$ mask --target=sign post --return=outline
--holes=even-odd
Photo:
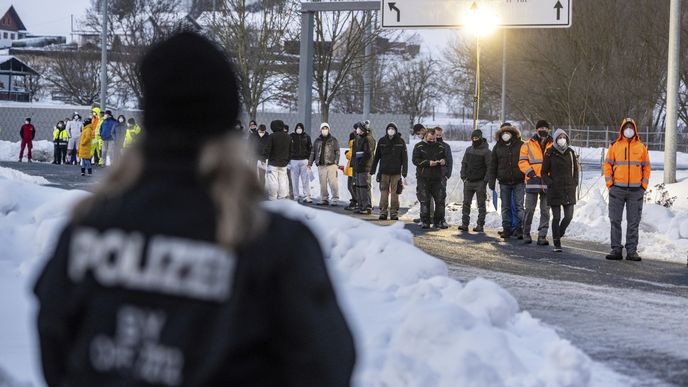
[[[471,9],[476,5],[494,15],[497,21],[497,28],[566,28],[571,26],[572,16],[572,0],[406,0],[382,0],[382,7],[381,11],[383,28],[461,28],[470,22]]]

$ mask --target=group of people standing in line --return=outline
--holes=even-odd
[[[82,120],[81,115],[75,112],[72,117],[57,122],[54,128],[52,139],[54,145],[53,164],[62,164],[81,165],[81,176],[92,175],[92,165],[106,166],[108,159],[111,164],[117,162],[123,151],[134,143],[136,139],[141,133],[141,128],[133,117],[127,118],[120,114],[116,120],[110,110],[101,111],[98,106],[91,109],[91,117]],[[31,118],[26,118],[24,125],[20,128],[20,135],[22,140],[19,161],[22,162],[25,147],[28,149],[28,162],[32,161],[32,142],[35,137],[35,128],[31,123]]]
[[[471,134],[472,143],[463,154],[460,174],[464,190],[460,231],[468,232],[473,198],[477,199],[478,215],[474,232],[484,232],[488,186],[494,192],[498,181],[501,202],[502,228],[500,235],[503,239],[516,238],[526,244],[551,245],[547,237],[551,223],[554,252],[562,252],[561,240],[573,218],[580,176],[579,162],[566,131],[558,129],[552,133],[548,122],[540,119],[533,134],[528,140],[521,139],[521,131],[506,121],[495,134],[496,143],[491,150],[480,129]],[[368,215],[372,213],[371,184],[373,175],[380,187],[379,220],[399,219],[399,199],[408,171],[408,156],[406,144],[395,123],[388,123],[384,136],[375,141],[368,121],[354,123],[346,147],[346,166],[339,167],[340,144],[332,134],[328,123],[320,124],[320,135],[312,142],[302,123],[298,123],[293,133],[281,120],[270,123],[272,134],[268,134],[266,126],[251,120],[249,136],[258,155],[258,175],[272,200],[290,198],[311,204],[310,181],[314,178],[310,167],[317,165],[321,189],[319,206],[337,205],[339,200],[338,169],[348,177],[347,187],[352,198],[346,209]],[[610,148],[604,170],[607,184],[610,189],[610,219],[612,226],[612,252],[606,257],[613,260],[622,258],[621,223],[624,205],[628,211],[627,260],[641,260],[637,252],[639,224],[644,191],[649,181],[650,165],[646,147],[640,142],[636,124],[632,119],[626,119],[622,125],[619,138]],[[414,134],[423,139],[414,146],[411,161],[416,168],[417,196],[420,206],[420,218],[415,220],[424,229],[449,227],[445,218],[447,182],[452,176],[452,149],[444,140],[442,127],[426,128],[418,123],[413,129]],[[537,229],[533,230],[534,215],[539,206],[540,215]],[[535,239],[530,232],[537,232]]]

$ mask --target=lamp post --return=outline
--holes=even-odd
[[[464,23],[468,29],[476,36],[476,80],[474,94],[473,131],[478,129],[480,102],[480,40],[481,36],[489,34],[497,25],[496,17],[486,8],[480,8],[475,0],[470,7],[467,16],[466,22]]]

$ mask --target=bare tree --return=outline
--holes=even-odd
[[[133,101],[140,107],[143,95],[138,75],[138,62],[152,44],[163,39],[174,31],[185,28],[183,16],[180,12],[180,0],[109,0],[108,25],[108,43],[110,50],[110,60],[108,66],[109,76],[115,79],[113,90],[122,102]],[[102,18],[98,16],[101,8],[98,0],[94,0],[91,7],[87,12],[88,16],[84,26],[94,31],[101,31]]]
[[[437,70],[438,66],[437,62],[430,58],[420,58],[419,60],[406,62],[401,62],[392,66],[391,77],[388,84],[393,108],[398,112],[403,112],[408,116],[409,122],[410,128],[422,118],[430,114],[430,110],[434,102],[439,96],[439,91],[437,76]]]
[[[100,91],[100,53],[96,51],[80,50],[75,51],[54,51],[50,57],[49,65],[45,72],[45,79],[50,88],[62,95],[68,103],[83,105],[91,105],[98,100]]]
[[[250,119],[255,119],[258,106],[262,103],[279,98],[276,88],[283,80],[279,68],[291,59],[285,54],[284,43],[297,35],[298,26],[295,22],[297,2],[290,0],[276,0],[257,2],[245,0],[217,0],[217,15],[211,15],[208,20],[209,32],[232,57],[236,67],[243,104]]]

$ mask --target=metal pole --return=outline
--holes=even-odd
[[[677,141],[677,123],[678,119],[677,115],[678,103],[680,51],[680,38],[681,28],[680,24],[681,16],[681,0],[671,0],[670,5],[669,37],[668,54],[667,96],[666,128],[664,160],[664,184],[671,184],[676,182],[676,163]]]
[[[503,36],[502,59],[502,83],[501,98],[501,102],[500,123],[504,123],[506,120],[506,78],[507,66],[506,43],[506,29],[503,29]]]
[[[106,111],[107,86],[107,31],[108,21],[107,9],[108,7],[107,0],[101,0],[102,27],[101,32],[101,71],[100,78],[101,86],[100,99],[101,111]]]
[[[372,33],[372,14],[367,10],[364,17],[367,22],[366,29],[364,36],[365,48],[364,56],[366,61],[364,65],[364,84],[363,107],[363,119],[369,119],[371,111],[372,99],[372,79],[373,75],[372,66],[372,43],[371,39]]]
[[[479,34],[476,40],[476,79],[474,99],[474,119],[473,130],[477,130],[478,128],[479,111],[480,105],[480,39]]]
[[[314,12],[302,12],[301,17],[301,31],[300,50],[299,73],[298,108],[298,115],[299,119],[304,125],[306,133],[312,134],[312,98],[314,47],[313,42],[314,16]]]

